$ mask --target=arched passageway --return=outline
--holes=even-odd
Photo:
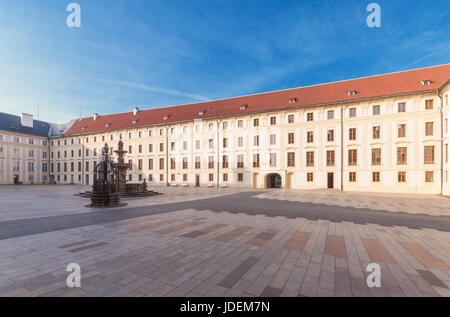
[[[267,175],[267,188],[281,188],[282,184],[282,179],[280,175],[278,174],[271,174]]]

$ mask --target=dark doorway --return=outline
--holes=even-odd
[[[334,173],[328,173],[328,189],[333,189],[334,187]]]
[[[267,177],[267,188],[281,188],[282,184],[282,179],[280,175],[278,174],[269,174]]]
[[[15,185],[19,184],[19,176],[18,175],[14,175],[14,179],[12,180],[14,180],[14,184],[17,184]]]
[[[200,176],[198,175],[196,175],[196,187],[200,187]]]

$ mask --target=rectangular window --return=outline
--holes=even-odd
[[[254,138],[254,146],[259,146],[259,135],[255,135]]]
[[[164,180],[164,174],[160,174],[160,182],[163,182]],[[131,175],[129,175],[130,177],[130,181],[131,179]]]
[[[308,122],[313,121],[314,121],[314,115],[311,111],[311,113],[307,113],[307,121],[310,121]]]
[[[376,149],[372,149],[372,165],[381,165],[381,148],[374,148]]]
[[[327,166],[335,166],[335,152],[334,150],[332,151],[327,151]]]
[[[295,153],[293,152],[288,152],[287,160],[288,162],[288,167],[295,167]]]
[[[171,158],[170,161],[170,167],[172,170],[176,169],[176,160],[175,158]]]
[[[276,117],[270,117],[270,125],[276,125]]]
[[[327,134],[327,138],[328,142],[334,142],[334,130],[328,130]]]
[[[275,134],[271,134],[270,137],[270,145],[276,145],[276,136]]]
[[[294,133],[289,133],[288,136],[288,144],[294,144],[295,140],[294,135]]]
[[[426,171],[425,174],[425,182],[430,183],[434,182],[434,173],[431,171]]]
[[[241,154],[237,156],[237,168],[244,168],[244,156]]]
[[[149,170],[153,170],[153,159],[149,159],[148,162],[148,168]]]
[[[289,115],[288,118],[288,123],[294,123],[294,115]]]
[[[162,170],[164,169],[164,158],[160,158],[159,161],[159,169]]]
[[[187,182],[188,179],[188,175],[187,174],[183,174],[183,182]]]
[[[314,180],[314,174],[312,172],[308,172],[307,175],[307,182],[313,182]]]
[[[209,149],[214,149],[214,140],[213,139],[209,139],[208,145],[209,143]]]
[[[196,149],[199,150],[200,150],[200,140],[196,140]]]
[[[350,108],[349,111],[349,117],[356,117],[356,108]]]
[[[433,146],[425,146],[424,149],[424,164],[434,164],[435,162],[435,147]]]
[[[238,128],[243,128],[243,120],[238,120]]]
[[[164,143],[160,143],[160,152],[163,152],[164,150]]]
[[[357,165],[357,151],[356,149],[352,149],[348,151],[348,165],[352,166]]]
[[[243,147],[243,137],[238,137],[238,147]]]
[[[314,166],[314,152],[310,151],[308,152],[306,152],[306,164],[309,168],[310,167]]]
[[[374,126],[373,129],[373,139],[380,139],[380,126]]]
[[[277,157],[276,153],[270,153],[270,162],[269,160],[270,167],[277,167]]]
[[[425,109],[428,110],[432,110],[434,106],[433,104],[433,100],[426,100],[425,103]]]
[[[223,148],[227,148],[228,146],[228,139],[227,138],[223,138]]]
[[[228,127],[228,122],[223,122],[223,130],[226,130]]]
[[[228,182],[228,175],[229,174],[225,173],[223,175],[223,180],[224,182]]]
[[[253,120],[253,125],[254,127],[258,127],[259,125],[259,120],[260,119],[256,118]]]
[[[398,181],[399,183],[403,183],[406,182],[406,172],[398,172]]]
[[[406,137],[406,124],[399,124],[398,127],[398,136],[399,138]]]
[[[242,173],[238,173],[238,182],[243,182],[243,174]]]
[[[373,108],[373,115],[379,115],[380,113],[380,105],[374,105]]]
[[[349,172],[349,182],[356,182],[356,172]]]
[[[209,156],[208,159],[208,167],[209,169],[213,169],[214,167],[214,156]]]
[[[425,125],[425,136],[433,136],[434,134],[434,122],[426,122]]]
[[[327,113],[327,119],[329,120],[333,120],[334,118],[334,112],[333,110],[329,110]]]
[[[445,163],[448,163],[449,162],[448,157],[449,159],[448,144],[445,144],[445,153],[444,151],[445,155]]]
[[[138,153],[142,153],[142,145],[139,145],[138,148]],[[96,155],[95,152],[94,155]]]
[[[183,141],[183,151],[187,151],[188,147],[188,145],[187,141]]]
[[[406,103],[398,103],[398,112],[401,113],[405,112],[406,110]]]
[[[258,154],[253,154],[253,167],[255,168],[259,168],[260,166],[260,155]]]
[[[349,131],[349,140],[356,140],[356,128],[350,128]]]
[[[183,161],[182,166],[183,164],[182,168],[184,169],[188,169],[188,159],[187,157],[183,157]]]
[[[223,155],[222,166],[224,168],[228,168],[229,166],[228,157],[227,155]]]
[[[209,182],[213,182],[214,180],[214,174],[210,173],[209,176]]]
[[[196,158],[195,156],[195,169],[200,169],[201,167],[201,158],[197,156]]]
[[[313,143],[314,141],[314,135],[313,131],[308,131],[307,134],[307,143]]]
[[[175,151],[176,147],[176,143],[175,142],[171,142],[171,151]]]
[[[397,163],[398,165],[402,165],[407,164],[407,147],[398,147],[397,150]]]
[[[142,170],[143,166],[143,162],[142,159],[138,159],[138,170]]]
[[[375,182],[380,182],[380,172],[373,172],[373,174],[372,181]]]

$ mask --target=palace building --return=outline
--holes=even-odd
[[[150,185],[177,186],[244,187],[263,188],[274,187],[306,189],[332,188],[351,191],[362,191],[437,194],[450,195],[448,151],[449,136],[448,132],[450,77],[450,64],[438,66],[240,97],[176,106],[143,110],[136,107],[130,112],[105,115],[94,114],[90,117],[76,120],[68,130],[58,135],[50,127],[37,133],[23,127],[15,116],[0,115],[0,184],[23,183],[93,184],[93,168],[100,159],[101,150],[105,143],[116,150],[119,139],[124,143],[130,168],[128,178],[132,182],[141,182],[145,179]],[[33,121],[39,126],[44,123]]]

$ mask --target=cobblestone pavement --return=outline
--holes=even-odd
[[[200,208],[182,208],[171,210],[177,206],[175,198],[166,213],[162,204],[129,209],[130,218],[107,221],[0,240],[0,296],[307,296],[450,296],[450,232],[428,228],[419,229],[408,226],[389,226],[372,223],[310,219],[306,217],[285,217],[277,215],[277,210],[271,215],[234,211],[227,212],[226,196],[208,192],[204,205],[208,202],[218,201],[217,205],[223,204],[223,210]],[[81,288],[66,288],[67,266],[70,262],[81,265]],[[366,282],[368,264],[374,262],[381,266],[381,288],[368,288]],[[249,198],[244,194],[230,196],[234,204],[241,204],[244,211],[247,203],[253,209],[259,201],[267,205],[264,199]],[[296,206],[300,209],[311,205],[300,202],[284,202],[280,196],[272,202],[279,206]],[[399,216],[411,217],[419,223],[422,218],[402,213],[394,213]],[[142,211],[147,209],[148,213],[158,206],[158,213],[142,215]],[[111,220],[115,213],[124,213],[128,210],[111,209]],[[334,209],[323,205],[325,211],[332,213]],[[432,217],[447,223],[447,217]],[[350,208],[354,214],[362,211]],[[280,195],[281,191],[269,193]]]
[[[345,207],[366,208],[374,210],[381,210],[395,212],[405,212],[413,214],[424,214],[437,216],[441,215],[450,216],[450,197],[446,197],[429,195],[403,194],[377,193],[353,192],[343,192],[336,190],[315,190],[311,191],[301,190],[277,190],[261,193],[257,198],[306,202],[339,206]]]
[[[33,186],[0,185],[0,200],[2,204],[0,211],[0,221],[4,221],[52,216],[77,214],[94,212],[98,209],[83,207],[90,202],[85,198],[74,196],[74,194],[91,190],[91,186],[67,185],[31,185]],[[222,188],[216,189],[187,187],[189,188],[174,187],[176,188],[158,187],[148,189],[163,193],[163,195],[144,198],[121,198],[127,205],[118,209],[124,209],[132,207],[149,206],[166,203],[197,200],[203,198],[214,197],[244,191],[240,188]]]

